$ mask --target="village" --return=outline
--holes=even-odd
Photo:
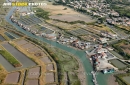
[[[100,2],[97,0],[93,0],[81,1],[77,1],[69,2],[66,0],[62,0],[62,2],[66,4],[68,6],[74,8],[74,10],[80,10],[84,12],[85,11],[92,16],[104,18],[102,17],[106,17],[106,22],[109,24],[115,25],[119,25],[130,26],[130,18],[126,17],[124,17],[120,16],[120,14],[114,10],[109,7],[111,6],[107,3],[103,1],[105,0],[100,0]]]
[[[130,18],[124,16],[120,16],[120,14],[114,10],[110,8],[110,5],[102,0],[73,1],[62,0],[63,4],[58,7],[62,7],[58,13],[54,12],[60,9],[53,4],[51,0],[49,0],[49,6],[44,8],[40,7],[32,10],[28,7],[23,8],[21,7],[12,8],[5,18],[8,23],[15,27],[11,29],[5,25],[4,29],[5,30],[1,29],[1,35],[0,39],[1,45],[1,55],[5,57],[5,55],[2,55],[2,51],[8,52],[13,54],[14,48],[20,51],[15,52],[22,52],[26,53],[26,57],[22,59],[23,58],[17,60],[17,56],[15,53],[12,57],[16,57],[16,60],[19,64],[15,66],[26,66],[28,63],[24,63],[24,59],[28,56],[30,62],[34,63],[34,65],[30,63],[29,67],[38,65],[36,68],[27,68],[24,73],[22,75],[25,78],[20,78],[20,83],[18,80],[18,76],[22,76],[21,75],[20,73],[24,71],[22,69],[19,73],[13,74],[14,68],[10,71],[2,83],[7,84],[13,84],[8,81],[12,75],[16,75],[12,78],[16,79],[15,78],[17,74],[17,81],[16,84],[21,84],[23,81],[23,85],[34,85],[33,82],[35,82],[35,85],[42,85],[43,83],[46,85],[59,85],[61,82],[65,85],[73,84],[74,85],[118,85],[115,76],[118,76],[118,74],[129,74],[130,64],[130,35],[125,33],[124,31],[120,30],[118,31],[124,32],[127,36],[120,35],[120,32],[114,30],[108,26],[119,25],[126,26],[130,27]],[[120,79],[124,82],[128,84],[129,75],[123,75]],[[46,75],[41,74],[36,77],[32,77],[32,73],[37,72],[41,73],[43,71]],[[81,17],[80,14],[83,15],[82,11],[86,11],[90,18]],[[98,18],[105,18],[106,21],[102,23],[98,23]],[[41,13],[49,14],[45,17],[41,16]],[[53,12],[47,11],[48,9],[53,10]],[[2,65],[8,69],[4,64],[2,61]],[[93,16],[96,20],[91,19]],[[48,8],[50,7],[54,7],[54,9]],[[2,60],[8,60],[10,63],[11,61],[7,59]],[[28,75],[26,77],[26,70]],[[74,10],[70,9],[74,7]],[[79,21],[83,19],[83,22]],[[43,69],[44,66],[47,69]],[[113,81],[110,84],[109,81]],[[74,13],[78,11],[81,12]],[[42,79],[45,77],[45,80]],[[109,83],[107,84],[103,82]],[[5,40],[2,39],[5,38]],[[39,12],[39,17],[38,15]]]

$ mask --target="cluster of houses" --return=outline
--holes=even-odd
[[[108,73],[106,72],[110,73],[108,72],[114,72],[115,67],[113,70],[113,68],[110,64],[109,66],[108,60],[111,59],[116,58],[114,56],[109,58],[108,59],[109,55],[108,56],[109,53],[107,48],[103,48],[102,45],[99,45],[99,46],[95,48],[93,56],[92,54],[90,59],[92,60],[92,61],[95,68],[95,70],[100,70],[104,72],[102,73]]]
[[[49,39],[56,39],[56,35],[54,30],[53,33],[46,33],[42,31],[37,29],[38,28],[33,28],[29,25],[25,25],[20,22],[14,18],[13,14],[11,17],[10,15],[10,18],[12,22],[17,24],[18,26],[27,31],[28,31],[37,36],[41,36]]]
[[[124,17],[111,17],[113,18],[108,18],[106,19],[107,23],[114,25],[119,25],[130,26],[130,18]]]
[[[86,1],[78,1],[68,2],[70,3],[65,5],[75,8],[73,9],[79,9],[84,10],[91,14],[102,17],[106,16],[109,10],[110,9],[107,9],[109,6],[110,5],[102,2],[98,3],[100,2],[97,0],[88,0]],[[62,0],[63,3],[67,3],[66,0]],[[98,11],[94,10],[90,10],[93,9],[98,9]]]
[[[63,44],[67,44],[79,49],[83,50],[88,48],[91,47],[91,43],[89,42],[85,42],[81,41],[74,37],[66,38],[63,37],[59,39],[60,40],[56,42],[59,42]]]
[[[116,39],[117,38],[117,34],[114,34],[110,32],[101,32],[101,35],[104,37],[112,39]]]
[[[109,38],[99,38],[98,41],[99,43],[103,44],[108,42]]]
[[[104,0],[101,0],[99,3],[99,0],[94,0],[80,1],[74,1],[76,0],[69,2],[67,1],[69,0],[62,0],[62,2],[66,4],[66,5],[71,7],[75,9],[78,9],[86,11],[92,15],[94,16],[103,17],[107,17],[106,21],[110,24],[116,25],[114,24],[121,25],[130,26],[130,19],[127,17],[121,17],[118,12],[117,12],[112,9],[110,9],[110,5],[104,2],[102,1]]]

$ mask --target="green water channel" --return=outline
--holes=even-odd
[[[1,34],[0,37],[0,41],[5,41],[5,39]]]
[[[54,41],[48,40],[42,37],[40,37],[36,36],[31,33],[24,30],[15,24],[16,23],[10,22],[12,21],[8,18],[14,13],[12,12],[16,9],[15,8],[14,6],[9,12],[5,18],[7,22],[8,22],[12,25],[17,28],[17,30],[32,38],[34,38],[42,42],[45,42],[53,46],[57,47],[73,54],[78,58],[79,58],[79,59],[84,67],[85,71],[84,70],[84,74],[86,77],[86,82],[87,80],[86,85],[94,85],[94,83],[92,81],[93,78],[92,77],[91,71],[93,70],[92,66],[88,58],[87,57],[85,52],[84,51],[80,51],[72,48],[70,47],[68,47],[65,45],[60,44]],[[105,75],[101,73],[98,73],[97,76],[98,85],[107,85],[107,78],[109,74],[105,74]]]
[[[7,32],[3,33],[11,39],[15,39],[16,38]]]
[[[16,34],[12,32],[8,32],[8,33],[16,38],[20,38],[21,37]]]

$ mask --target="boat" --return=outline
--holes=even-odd
[[[55,41],[58,43],[59,43],[59,41]]]

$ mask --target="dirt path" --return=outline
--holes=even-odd
[[[112,75],[109,76],[107,81],[108,85],[119,85],[118,82],[115,82],[116,78]]]

